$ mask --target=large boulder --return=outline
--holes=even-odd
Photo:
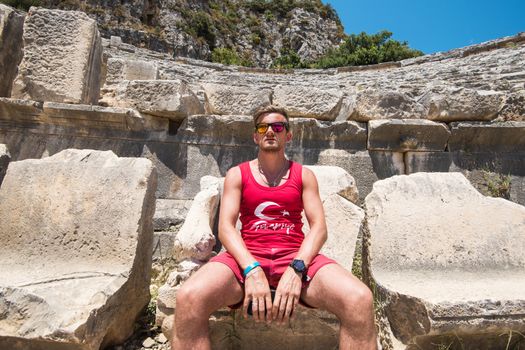
[[[12,97],[15,98],[57,102],[74,103],[97,104],[100,90],[100,78],[102,55],[101,39],[97,28],[96,21],[90,18],[83,12],[54,10],[32,7],[25,20],[23,40],[24,44],[24,55],[19,67],[17,76],[13,84]]]
[[[397,176],[376,182],[372,191],[365,200],[367,221],[365,260],[366,270],[375,283],[394,338],[401,348],[430,348],[431,343],[437,343],[436,337],[441,336],[457,337],[463,340],[475,338],[480,345],[471,348],[505,348],[506,338],[499,337],[502,344],[482,343],[486,337],[492,343],[499,335],[513,331],[524,333],[525,329],[525,271],[525,207],[499,198],[485,197],[475,190],[463,175],[456,173],[418,173],[407,176]]]
[[[149,290],[152,247],[152,220],[155,204],[156,172],[149,160],[141,158],[118,158],[111,151],[65,150],[51,157],[39,160],[26,160],[11,163],[0,190],[0,234],[2,241],[0,254],[0,349],[95,349],[123,342],[133,332],[135,319],[150,299]]]
[[[21,42],[22,40],[24,17],[21,13],[11,8],[0,3],[0,97],[10,97],[12,85],[17,73],[17,67],[21,60],[23,55]]]

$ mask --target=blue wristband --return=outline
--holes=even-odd
[[[258,261],[255,261],[255,262],[248,266],[244,269],[243,275],[245,278],[247,274],[255,268],[261,265],[260,264]]]

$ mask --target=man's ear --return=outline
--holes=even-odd
[[[291,142],[292,138],[292,136],[293,136],[291,131],[290,131],[288,132],[287,133],[286,138],[286,142]]]
[[[253,134],[253,140],[255,144],[258,144],[257,138],[257,134],[255,131]]]

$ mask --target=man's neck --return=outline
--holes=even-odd
[[[267,173],[271,174],[275,174],[281,171],[284,166],[286,162],[286,158],[283,152],[259,152],[257,159],[260,167]]]

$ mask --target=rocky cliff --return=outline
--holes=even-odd
[[[269,67],[275,58],[287,50],[295,51],[304,60],[314,59],[339,44],[343,35],[343,29],[336,13],[330,6],[322,4],[320,0],[282,0],[266,1],[258,0],[244,1],[230,0],[226,1],[208,0],[106,0],[102,1],[86,0],[42,0],[40,4],[44,7],[83,11],[98,22],[100,32],[103,37],[120,36],[125,43],[179,56],[207,60],[211,60],[214,49],[226,49],[238,57],[246,65]]]

